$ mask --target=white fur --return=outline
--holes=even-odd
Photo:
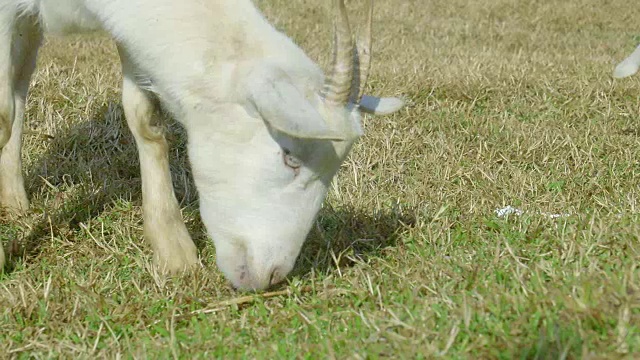
[[[627,58],[617,65],[614,71],[613,76],[616,78],[622,78],[630,76],[636,73],[640,67],[640,46],[638,46]]]
[[[158,263],[173,272],[198,264],[196,251],[183,223],[171,184],[167,158],[167,145],[161,129],[154,126],[152,92],[186,129],[189,137],[188,151],[200,200],[201,216],[216,246],[218,265],[230,281],[239,289],[263,289],[282,280],[292,269],[303,242],[325,197],[328,186],[355,140],[361,135],[359,107],[350,105],[343,109],[326,105],[319,95],[324,81],[323,72],[290,39],[272,27],[249,0],[5,0],[0,5],[0,92],[15,93],[7,65],[24,60],[8,57],[1,44],[16,35],[16,24],[27,24],[30,16],[39,18],[39,25],[30,27],[32,32],[48,31],[62,33],[103,29],[117,41],[123,67],[123,103],[127,120],[136,140],[141,163],[145,236],[152,246]],[[397,111],[404,103],[397,98],[382,99],[366,96],[361,106],[363,111],[382,114]],[[7,104],[3,109],[0,95],[0,113],[13,120],[13,110]],[[9,208],[12,201],[6,196],[0,199]],[[14,130],[11,136],[13,143],[20,141]],[[35,40],[24,48],[38,48]],[[8,162],[15,163],[14,155]]]

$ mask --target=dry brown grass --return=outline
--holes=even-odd
[[[100,37],[48,38],[42,50],[29,101],[25,155],[28,191],[33,203],[32,213],[23,219],[1,222],[0,235],[11,257],[9,270],[0,280],[0,354],[9,357],[199,357],[230,356],[302,358],[318,357],[573,358],[636,358],[640,350],[640,249],[638,116],[640,100],[640,77],[613,82],[610,72],[640,41],[636,31],[640,8],[622,0],[513,1],[513,0],[377,1],[373,68],[370,89],[373,93],[405,96],[410,104],[400,114],[380,119],[365,118],[366,137],[359,142],[342,170],[288,287],[287,295],[232,301],[242,295],[231,291],[215,267],[215,251],[204,235],[185,162],[184,137],[174,124],[173,173],[189,229],[199,245],[206,269],[180,279],[164,279],[154,274],[148,248],[141,239],[140,185],[135,146],[123,120],[119,100],[119,67],[112,42]],[[322,64],[327,64],[330,41],[329,1],[260,0],[266,14]],[[510,204],[528,211],[521,217],[497,218],[493,210]],[[538,212],[571,214],[555,220]],[[363,1],[352,1],[351,10],[360,11]]]

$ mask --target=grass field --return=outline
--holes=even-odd
[[[262,358],[398,358],[507,359],[607,359],[640,357],[640,77],[612,81],[611,70],[640,42],[640,8],[625,0],[560,0],[538,1],[494,0],[377,0],[374,53],[370,93],[405,96],[409,106],[394,116],[364,119],[366,133],[342,169],[288,283],[277,289],[285,294],[246,298],[229,288],[215,264],[215,249],[206,237],[198,215],[196,190],[190,182],[182,132],[174,123],[172,162],[175,184],[189,230],[199,246],[205,269],[181,278],[165,279],[154,273],[150,250],[142,237],[140,185],[136,148],[123,119],[119,98],[120,71],[113,42],[101,36],[47,38],[31,85],[24,158],[31,213],[21,219],[0,218],[0,237],[9,255],[9,268],[0,278],[0,357],[127,358],[255,357]],[[258,4],[272,21],[326,67],[331,44],[330,1],[258,0]],[[521,216],[497,217],[494,210],[510,205],[525,211]],[[357,20],[364,2],[353,0],[349,7]]]

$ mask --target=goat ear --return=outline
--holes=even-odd
[[[404,102],[402,99],[393,97],[386,98],[382,98],[364,95],[360,102],[360,109],[364,112],[377,115],[385,115],[393,113],[399,110],[404,106]]]
[[[266,80],[251,87],[249,98],[265,122],[274,129],[296,138],[321,139],[339,141],[346,140],[346,136],[330,128],[320,114],[302,94],[298,89],[285,78]]]

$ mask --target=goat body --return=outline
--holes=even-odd
[[[116,41],[123,69],[123,106],[127,122],[135,138],[140,158],[145,237],[152,246],[158,266],[174,273],[199,264],[196,249],[184,225],[172,187],[167,158],[167,144],[161,127],[156,126],[153,96],[157,98],[187,130],[189,156],[200,198],[201,216],[216,246],[218,265],[235,287],[243,289],[261,289],[282,280],[290,271],[325,196],[328,186],[355,140],[361,135],[360,111],[383,114],[398,110],[403,105],[400,99],[362,96],[370,55],[368,47],[358,53],[363,63],[351,63],[355,55],[343,0],[336,0],[337,18],[336,62],[329,78],[287,36],[274,29],[250,0],[3,0],[0,7],[0,205],[17,212],[27,210],[28,202],[21,173],[20,152],[25,100],[43,32],[68,33],[99,30],[107,32]],[[0,248],[0,267],[5,260]]]

